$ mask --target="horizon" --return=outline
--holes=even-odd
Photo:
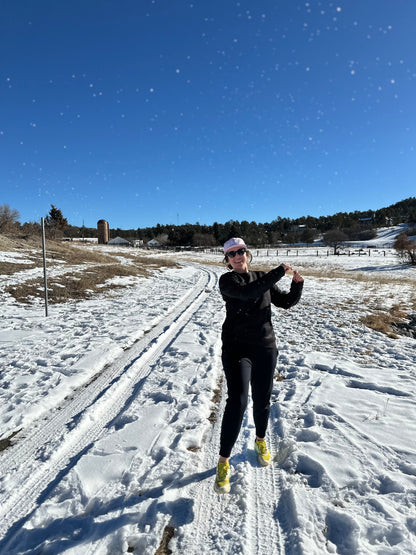
[[[258,225],[269,224],[280,218],[292,221],[310,217],[318,219],[323,218],[330,218],[338,214],[350,214],[370,212],[376,212],[379,210],[387,209],[397,204],[416,197],[407,197],[409,198],[399,200],[388,206],[382,206],[376,209],[370,208],[363,210],[342,211],[335,213],[318,216],[313,216],[309,214],[292,218],[285,216],[277,216],[275,220],[265,221],[259,221],[251,220],[249,223],[253,222]],[[180,224],[170,223],[166,223],[166,224],[159,222],[152,226],[123,228],[119,226],[115,227],[112,227],[110,222],[104,218],[100,218],[101,220],[105,220],[109,225],[109,229],[113,231],[119,229],[122,231],[130,231],[140,229],[153,228],[159,226],[163,227],[168,226],[178,227],[186,225],[206,227],[210,227],[215,224],[224,225],[232,221],[239,223],[249,220],[236,220],[232,219],[225,221],[216,221],[206,224],[197,221],[195,222],[185,222]],[[95,225],[90,226],[83,224],[79,225],[73,224],[68,220],[68,226],[90,229],[97,229],[98,220]],[[40,223],[38,222],[22,222],[19,216],[19,221],[20,225],[27,223]],[[62,213],[63,218],[68,219],[64,213]],[[50,213],[48,212],[42,217],[45,217]],[[54,207],[60,210],[59,205]],[[9,207],[12,209],[15,207]]]
[[[41,0],[35,6],[10,3],[2,9],[0,45],[9,56],[3,61],[0,79],[0,147],[4,158],[0,166],[1,202],[19,211],[22,221],[38,221],[47,215],[53,203],[74,226],[95,227],[98,220],[105,219],[113,229],[131,229],[198,222],[203,225],[229,221],[269,222],[278,218],[323,217],[341,212],[377,210],[414,195],[416,168],[416,109],[414,103],[416,69],[413,24],[416,14],[416,4],[408,2],[403,10],[371,0],[357,7],[344,1],[311,3],[265,0],[259,7],[246,0],[227,4],[214,0],[209,5],[161,0],[91,3],[54,4]]]
[[[159,226],[163,227],[166,226],[179,226],[188,225],[195,226],[199,225],[203,227],[210,227],[215,224],[224,225],[229,222],[232,221],[239,223],[248,220],[229,220],[222,222],[215,221],[211,223],[207,224],[199,222],[186,222],[179,224],[169,223],[165,224],[158,222],[152,226],[138,227],[124,228],[119,226],[115,227],[112,227],[109,221],[104,218],[100,219],[107,221],[110,230],[114,231],[118,229],[121,231],[131,231],[139,229],[153,228]],[[330,218],[339,213],[342,214],[349,214],[369,212],[377,212],[378,210],[387,209],[397,204],[416,197],[409,197],[397,201],[388,206],[382,206],[376,209],[370,208],[365,210],[341,211],[336,213],[323,215],[316,217],[309,214],[295,218],[291,218],[284,216],[279,216],[275,219],[276,221],[279,217],[283,219],[288,219],[291,221],[295,221],[299,219],[310,217],[318,219],[321,218]],[[83,224],[79,226],[68,221],[68,225],[81,228],[84,227],[88,229],[97,229],[98,220],[95,226],[88,226]],[[251,220],[249,223],[253,222],[258,225],[269,224],[275,220],[266,221],[259,221]],[[62,214],[64,218],[69,219],[63,214]],[[32,223],[30,222],[22,222],[25,223]]]

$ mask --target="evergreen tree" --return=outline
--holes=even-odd
[[[67,219],[63,217],[61,210],[57,208],[53,205],[51,205],[51,209],[45,219],[45,224],[47,232],[49,237],[54,239],[62,237],[65,230],[68,225]]]

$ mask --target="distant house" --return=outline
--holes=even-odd
[[[158,241],[155,239],[153,239],[147,242],[147,246],[151,248],[157,248],[162,246],[162,244]]]
[[[132,241],[132,246],[135,247],[142,247],[144,243],[145,242],[141,239],[137,239]]]
[[[127,246],[131,246],[131,243],[127,240],[123,238],[119,237],[115,237],[115,238],[108,241],[108,245]]]
[[[307,229],[307,226],[304,224],[292,224],[290,228],[290,232],[299,232],[303,231]]]

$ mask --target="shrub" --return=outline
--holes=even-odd
[[[416,241],[411,239],[405,234],[400,234],[397,238],[393,246],[397,252],[399,257],[405,262],[412,265],[416,265]]]
[[[4,233],[11,232],[15,228],[18,223],[20,216],[18,211],[9,207],[6,203],[5,205],[0,205],[0,233]]]

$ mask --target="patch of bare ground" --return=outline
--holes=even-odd
[[[9,436],[0,440],[0,452],[6,450],[12,443],[12,439],[21,431],[20,429],[15,431]]]
[[[213,395],[211,401],[211,402],[213,406],[210,414],[208,418],[208,419],[211,423],[215,423],[217,419],[220,401],[221,401],[221,393],[223,381],[223,375],[221,374],[218,381],[217,386],[213,391]]]
[[[161,542],[158,548],[155,553],[155,555],[168,555],[172,553],[172,551],[169,547],[169,543],[172,538],[173,538],[174,534],[174,528],[171,526],[166,526],[164,530]]]
[[[198,452],[201,448],[200,446],[194,445],[192,446],[188,446],[187,449],[188,451],[193,452]]]

